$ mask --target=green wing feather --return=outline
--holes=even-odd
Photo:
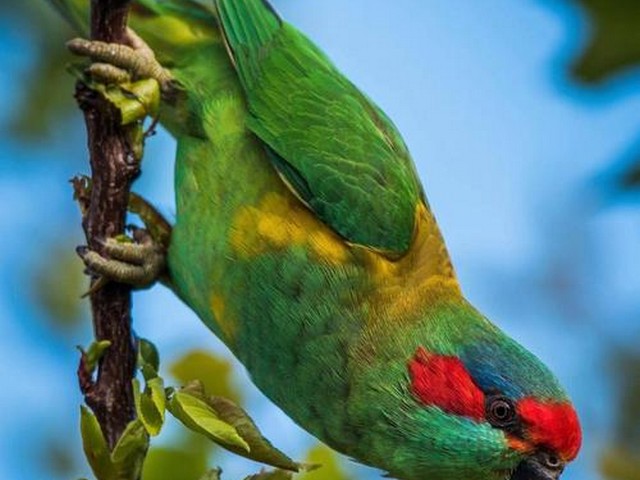
[[[382,111],[342,75],[325,56],[304,36],[291,26],[281,21],[268,3],[262,0],[216,0],[216,6],[226,43],[246,95],[251,115],[247,126],[268,146],[273,164],[285,181],[319,218],[350,242],[398,255],[407,250],[413,237],[416,207],[422,196],[421,187],[408,151],[395,127]]]

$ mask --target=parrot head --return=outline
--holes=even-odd
[[[577,456],[582,438],[580,424],[574,408],[555,377],[543,363],[467,304],[463,314],[459,305],[449,309],[449,314],[440,311],[434,318],[441,319],[446,327],[427,328],[427,335],[416,332],[410,350],[404,350],[405,358],[398,365],[396,380],[395,403],[384,403],[379,416],[384,416],[379,433],[393,437],[380,444],[383,456],[378,461],[392,465],[388,473],[394,477],[413,480],[557,480],[567,464]],[[464,320],[456,324],[451,321],[453,316]],[[440,323],[432,318],[428,325]]]

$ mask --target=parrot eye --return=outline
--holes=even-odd
[[[502,428],[513,425],[514,421],[516,418],[516,410],[513,404],[509,399],[502,397],[495,397],[488,400],[487,405],[487,419],[492,426]]]

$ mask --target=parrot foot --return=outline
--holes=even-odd
[[[133,76],[138,79],[151,78],[157,81],[163,94],[170,94],[176,89],[176,84],[172,75],[157,60],[154,53],[150,48],[132,29],[127,28],[127,40],[129,45],[115,44],[78,38],[73,39],[67,42],[67,48],[73,53],[80,56],[89,57],[95,62],[88,70],[89,74],[102,82],[119,84]]]
[[[150,234],[147,230],[135,227],[129,227],[133,238],[122,235],[118,237],[107,239],[103,244],[103,253],[99,253],[84,246],[78,247],[77,252],[90,272],[99,276],[98,280],[93,284],[87,295],[99,289],[109,281],[114,281],[127,284],[139,289],[148,288],[161,278],[166,271],[165,246],[153,240]]]

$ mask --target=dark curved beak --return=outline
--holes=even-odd
[[[509,480],[558,480],[563,471],[565,464],[556,457],[546,452],[539,452],[521,462],[511,476]]]

